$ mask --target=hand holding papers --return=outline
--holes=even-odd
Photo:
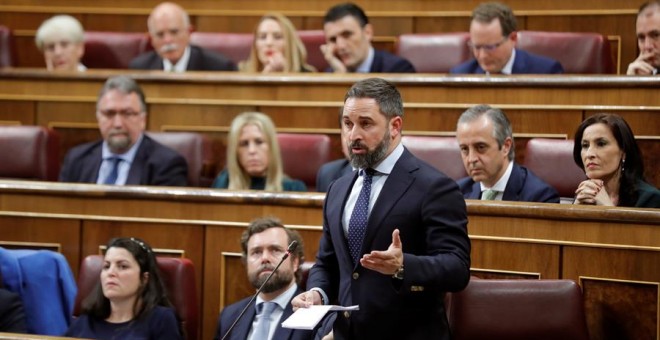
[[[312,330],[328,311],[349,311],[360,310],[358,305],[346,307],[334,305],[313,305],[308,308],[299,308],[286,320],[282,323],[282,327],[286,328],[299,329]]]

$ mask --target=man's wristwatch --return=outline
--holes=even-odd
[[[397,269],[397,271],[391,276],[396,279],[403,280],[404,278],[404,267],[402,264],[401,267]]]

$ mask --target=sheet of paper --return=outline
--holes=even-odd
[[[289,318],[282,322],[282,327],[286,328],[299,329],[312,330],[328,311],[345,311],[360,310],[358,305],[345,307],[334,305],[315,305],[308,308],[300,308],[289,317]]]

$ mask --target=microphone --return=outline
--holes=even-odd
[[[225,340],[229,335],[238,322],[243,316],[244,314],[256,299],[256,298],[261,292],[265,286],[271,278],[276,272],[285,260],[289,257],[291,253],[296,247],[298,242],[294,239],[288,247],[286,252],[281,259],[277,265],[258,289],[256,293],[252,297],[248,303],[243,309],[239,315],[232,324],[228,330],[222,338],[222,340]]]

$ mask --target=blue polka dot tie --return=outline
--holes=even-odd
[[[373,169],[365,169],[360,175],[364,176],[363,184],[349,221],[348,240],[349,249],[354,262],[354,263],[358,263],[361,256],[361,249],[367,225],[369,214],[369,203],[371,191],[372,178],[375,172]]]

